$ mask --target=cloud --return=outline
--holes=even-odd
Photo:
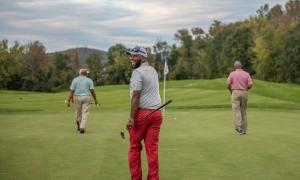
[[[1,0],[0,5],[0,39],[8,38],[11,42],[17,40],[20,42],[39,40],[45,45],[48,51],[64,50],[66,47],[85,46],[106,50],[116,43],[122,43],[129,46],[140,44],[147,46],[151,46],[156,42],[158,38],[165,40],[170,44],[174,43],[174,35],[178,29],[187,28],[198,26],[207,31],[210,25],[215,19],[228,23],[244,19],[254,14],[258,8],[266,3],[273,5],[277,3],[284,4],[285,0],[254,0],[250,1],[242,0],[227,0],[223,1],[217,0],[154,0],[150,1],[142,0],[63,0]]]

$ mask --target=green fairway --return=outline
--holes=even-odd
[[[199,80],[171,81],[167,82],[167,99],[172,99],[173,103],[167,108],[160,136],[160,179],[165,180],[270,180],[296,180],[300,179],[300,86],[285,84],[278,84],[255,80],[253,89],[249,93],[248,121],[249,127],[247,135],[239,136],[233,131],[233,119],[231,109],[230,96],[225,84],[225,79],[218,79],[214,80]],[[0,137],[0,180],[7,180],[116,180],[123,180],[130,179],[127,160],[128,142],[128,133],[125,141],[120,138],[119,133],[125,125],[129,114],[129,98],[128,85],[97,87],[96,91],[101,104],[100,108],[92,106],[86,134],[80,134],[75,130],[74,107],[68,108],[63,103],[69,92],[57,93],[42,93],[11,91],[0,91],[0,120],[1,124]],[[147,171],[145,155],[143,149],[143,175],[146,180]]]

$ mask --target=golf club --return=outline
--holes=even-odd
[[[164,107],[172,102],[172,100],[170,100],[168,101],[156,109],[155,109],[148,114],[144,117],[141,119],[143,120],[150,116],[150,115]],[[125,130],[122,130],[120,133],[121,138],[124,139],[125,139]]]

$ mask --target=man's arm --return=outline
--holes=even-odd
[[[232,94],[231,84],[232,80],[231,81],[232,73],[230,73],[227,79],[227,87],[231,94]]]
[[[74,90],[70,90],[69,96],[67,100],[67,106],[69,107],[70,106],[70,102],[74,103],[72,102],[74,102],[73,98],[74,94]]]
[[[232,91],[230,83],[229,85],[228,83],[227,87],[231,94],[232,94]]]
[[[90,91],[94,100],[95,104],[98,105],[99,105],[97,99],[96,94],[94,90],[95,89],[90,89]]]
[[[253,82],[250,76],[249,76],[248,80],[247,84],[248,82],[248,90],[252,88]]]
[[[132,128],[134,125],[134,117],[136,113],[137,109],[138,111],[138,106],[139,104],[141,91],[139,90],[137,91],[133,91],[132,97],[131,100],[131,107],[130,116],[128,120],[127,127],[127,129]]]

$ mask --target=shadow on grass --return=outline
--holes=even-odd
[[[0,114],[17,114],[28,113],[32,113],[41,112],[44,110],[38,109],[20,109],[4,108],[0,108]]]

